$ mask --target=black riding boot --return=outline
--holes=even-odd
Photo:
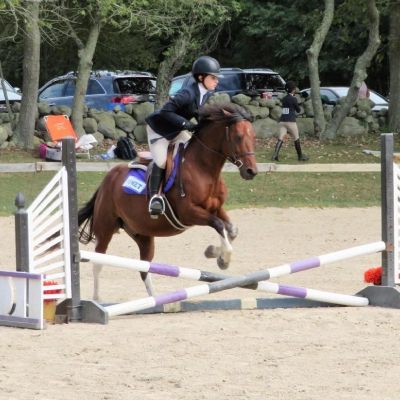
[[[165,169],[160,168],[155,164],[153,164],[151,174],[148,182],[149,186],[149,194],[150,198],[149,207],[149,213],[152,215],[159,215],[163,214],[165,210],[165,206],[163,198],[159,194],[159,190],[161,182],[164,177]]]
[[[302,153],[301,145],[300,143],[300,139],[298,139],[294,141],[295,148],[298,156],[298,160],[301,161],[308,161],[309,159],[309,157],[308,157]]]
[[[272,161],[279,161],[279,158],[278,158],[280,150],[283,144],[283,142],[282,140],[278,140],[275,146],[275,148],[274,153],[272,157]]]

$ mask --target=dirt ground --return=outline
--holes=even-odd
[[[400,355],[394,345],[400,338],[400,311],[391,309],[331,307],[317,308],[223,311],[127,316],[114,319],[107,325],[85,324],[49,325],[45,331],[37,331],[0,327],[0,400],[158,400],[162,399],[189,400],[209,399],[222,400],[243,399],[350,400],[398,400],[400,396]],[[235,210],[229,214],[241,231],[234,245],[234,256],[228,272],[234,276],[289,262],[380,240],[380,208],[356,209],[271,209]],[[376,254],[342,262],[281,278],[280,282],[353,295],[364,287],[363,274],[366,269],[380,265],[380,255]],[[219,243],[216,233],[208,228],[196,227],[178,237],[157,239],[156,261],[218,272],[215,260],[204,259],[203,252],[209,243]],[[147,296],[137,273],[108,268],[101,275],[102,301],[124,301]],[[14,225],[12,218],[1,218],[0,269],[15,269]],[[123,256],[138,257],[136,245],[122,232],[114,238],[108,253]],[[154,282],[158,293],[198,284],[173,278],[155,277]],[[268,297],[272,295],[241,289],[234,289],[213,295],[207,299]],[[92,278],[90,265],[81,264],[82,298],[91,298]]]

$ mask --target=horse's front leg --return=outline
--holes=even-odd
[[[155,248],[154,237],[138,235],[133,235],[132,237],[136,242],[139,248],[140,255],[140,259],[151,262],[154,256]],[[141,278],[145,285],[147,292],[149,296],[155,296],[155,292],[150,273],[140,272]]]
[[[225,228],[227,231],[230,242],[231,242],[236,238],[238,234],[238,230],[237,226],[232,223],[229,218],[227,213],[223,207],[221,207],[218,211],[217,216],[224,221]]]
[[[213,216],[208,224],[217,231],[220,236],[221,242],[221,246],[219,247],[211,245],[206,249],[205,254],[206,258],[217,258],[217,263],[220,269],[227,269],[229,266],[233,249],[231,244],[229,238],[228,230],[226,229],[225,222],[219,218],[215,216]]]

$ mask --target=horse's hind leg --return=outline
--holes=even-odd
[[[153,260],[155,250],[154,237],[138,235],[133,236],[133,237],[139,247],[140,257],[141,260],[149,261],[149,262]],[[141,278],[145,285],[147,293],[151,296],[155,296],[155,291],[152,282],[150,273],[140,272]]]
[[[105,254],[114,232],[113,230],[108,230],[102,229],[101,234],[97,234],[96,237],[95,252]],[[103,266],[103,264],[93,263],[93,298],[96,302],[100,300],[99,291],[99,276]]]

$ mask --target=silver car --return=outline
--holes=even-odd
[[[320,93],[321,97],[325,103],[335,105],[340,97],[346,97],[349,89],[349,87],[320,87]],[[370,91],[370,95],[369,99],[375,104],[372,110],[375,111],[379,111],[383,109],[389,109],[389,102],[385,97],[378,93],[372,90],[368,90]],[[310,94],[311,89],[309,88],[301,91]]]
[[[11,104],[15,102],[20,102],[22,98],[21,93],[20,93],[18,88],[16,88],[12,87],[10,83],[4,79],[0,79],[0,110],[5,110],[6,108],[6,103],[4,89],[5,88],[6,93],[8,100]]]

